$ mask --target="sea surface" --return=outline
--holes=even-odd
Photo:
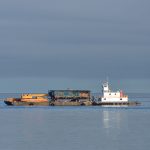
[[[150,94],[146,93],[129,93],[130,101],[137,101],[142,102],[140,106],[107,107],[97,106],[83,107],[85,106],[67,107],[50,106],[40,107],[31,106],[29,107],[20,107],[6,106],[1,100],[0,105],[0,150],[149,150],[150,148]],[[19,96],[19,94],[7,93],[1,93],[0,96],[1,99],[8,97],[15,96]]]

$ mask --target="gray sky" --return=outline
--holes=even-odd
[[[85,88],[97,91],[99,90],[100,82],[104,80],[108,76],[113,84],[117,87],[119,86],[127,89],[127,91],[150,91],[150,71],[149,67],[150,63],[150,21],[149,16],[150,12],[149,8],[150,4],[149,0],[96,0],[41,0],[1,0],[0,3],[0,83],[1,81],[0,90],[2,92],[24,92],[29,91],[34,92],[38,92],[53,88],[57,89],[70,87],[77,88]]]

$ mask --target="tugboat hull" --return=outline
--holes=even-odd
[[[140,105],[140,103],[136,101],[131,101],[133,102],[99,102],[95,105],[106,106],[110,105],[113,106],[133,106]]]

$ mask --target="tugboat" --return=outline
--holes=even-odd
[[[109,88],[109,84],[108,82],[104,82],[106,83],[102,84],[102,97],[100,97],[99,101],[100,99],[99,105],[137,105],[140,103],[138,102],[134,102],[136,101],[129,102],[128,97],[128,95],[124,94],[125,93],[121,90],[119,90],[115,92],[111,91],[110,86]]]
[[[116,91],[117,92],[112,92],[109,86],[109,84],[110,83],[106,82],[102,85],[102,92],[103,96],[101,98],[101,102],[128,102],[128,96],[124,94],[122,90]]]

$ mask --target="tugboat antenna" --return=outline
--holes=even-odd
[[[109,83],[109,77],[107,75],[106,81],[107,79],[107,83]]]

